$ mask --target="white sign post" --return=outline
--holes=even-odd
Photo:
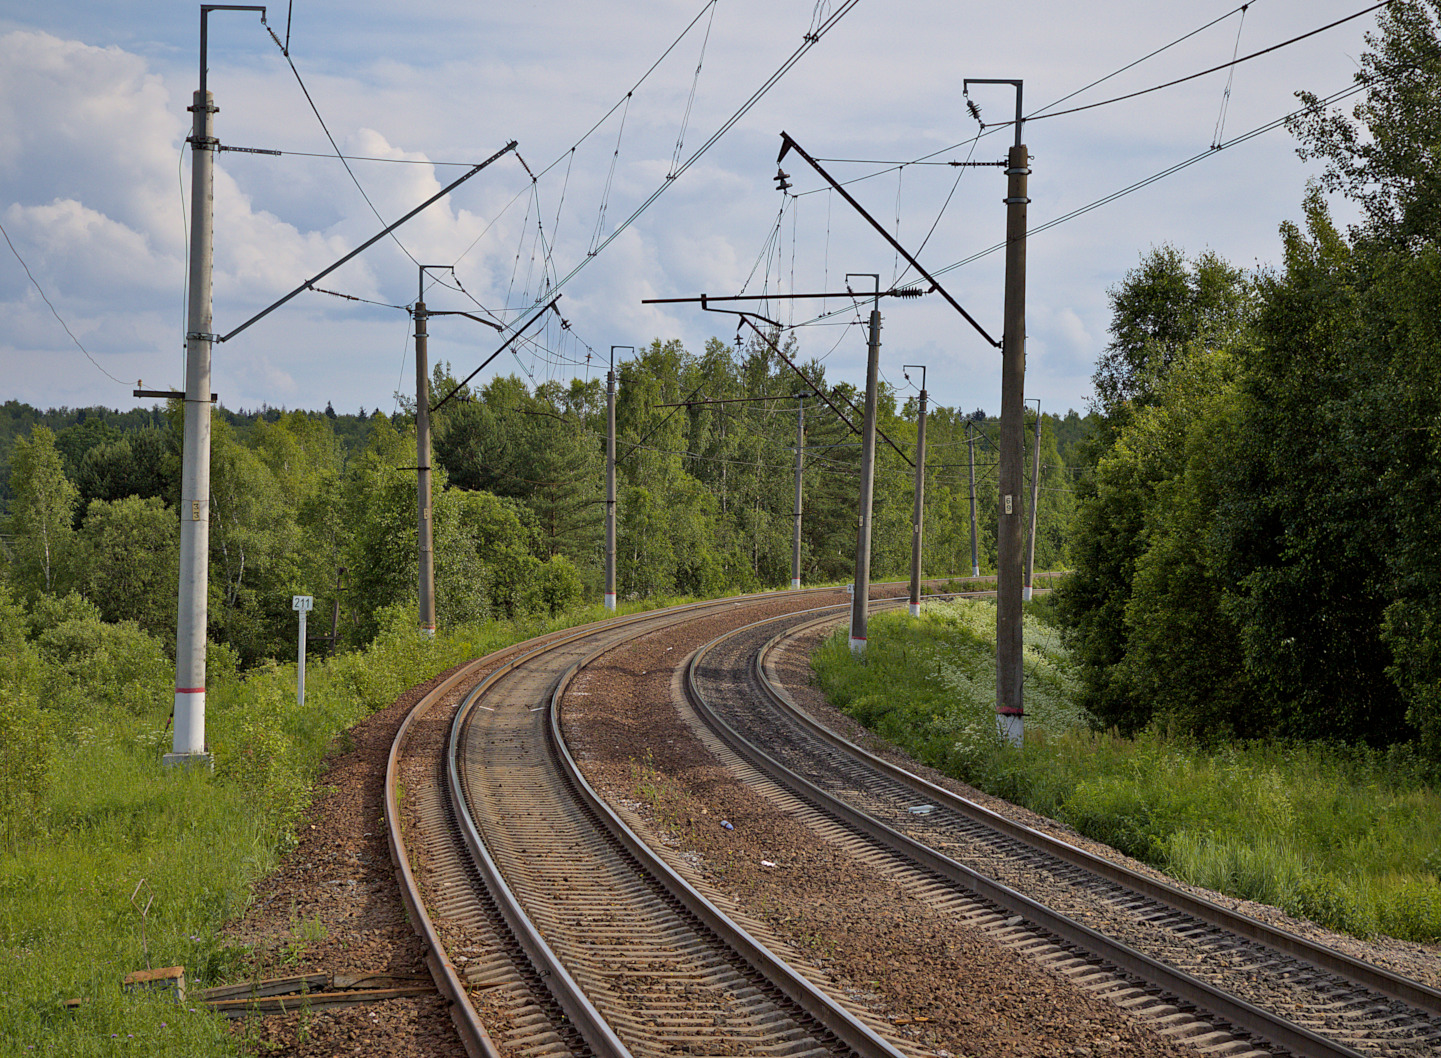
[[[297,705],[303,708],[305,699],[305,674],[307,631],[307,614],[313,607],[313,597],[306,595],[294,595],[291,606],[299,615],[298,675],[297,680]]]

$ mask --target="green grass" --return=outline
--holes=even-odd
[[[851,657],[843,635],[826,642],[813,658],[822,688],[836,705],[926,763],[990,792],[1054,818],[1188,882],[1269,904],[1356,936],[1383,934],[1421,942],[1441,941],[1441,807],[1430,770],[1404,746],[1383,752],[1337,746],[1251,743],[1208,748],[1152,731],[1130,740],[1088,731],[1072,704],[1071,664],[1048,617],[1049,599],[1027,603],[1025,666],[1028,740],[1019,751],[1002,745],[994,732],[994,607],[982,600],[926,605],[919,621],[894,612],[872,618],[865,662]]]
[[[605,610],[595,605],[553,620],[465,626],[428,640],[416,633],[414,612],[389,613],[382,633],[367,651],[308,664],[306,706],[296,708],[294,664],[263,666],[239,678],[221,650],[212,648],[206,730],[215,761],[214,772],[163,769],[159,758],[169,748],[167,679],[145,678],[145,695],[73,684],[67,687],[65,711],[54,716],[56,735],[41,797],[0,850],[0,1055],[234,1055],[238,1046],[222,1019],[198,1007],[121,991],[120,980],[132,970],[150,966],[183,965],[192,992],[239,973],[246,953],[221,941],[219,929],[248,906],[251,888],[290,846],[330,747],[344,730],[410,688],[452,665],[548,631],[602,618]],[[655,600],[621,605],[622,614],[652,607]],[[73,1014],[61,1005],[71,997],[84,1000]]]

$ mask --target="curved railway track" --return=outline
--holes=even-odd
[[[1322,1056],[1435,1055],[1441,1047],[1441,992],[1189,894],[1006,819],[862,750],[797,709],[767,673],[766,657],[779,641],[835,616],[766,622],[723,635],[696,652],[686,671],[691,706],[731,751],[818,812],[864,853],[877,850],[905,859],[913,886],[1031,957],[1124,1005],[1157,1029],[1218,1053],[1289,1053]]]
[[[560,703],[577,720],[587,707],[575,676],[606,654],[697,622],[719,634],[684,662],[686,694],[695,731],[733,775],[787,801],[791,814],[945,915],[965,922],[1205,1054],[1355,1056],[1434,1054],[1441,1039],[1441,994],[1227,911],[1002,818],[865,753],[797,710],[767,675],[766,655],[781,639],[838,616],[837,592],[820,590],[695,605],[618,619],[550,636],[466,666],[421,702],[397,734],[387,773],[386,813],[401,889],[468,1053],[478,1055],[858,1054],[896,1056],[933,1053],[852,1002],[811,981],[826,979],[790,951],[790,966],[768,952],[759,927],[670,854],[652,852],[586,780],[562,733]]]
[[[677,623],[733,613],[740,603],[730,600],[608,622],[551,638],[525,653],[473,664],[428,698],[398,734],[386,780],[392,846],[411,912],[426,940],[428,962],[447,997],[468,1052],[591,1055],[725,1054],[848,1055],[900,1058],[900,1052],[862,1020],[787,966],[646,848],[587,785],[559,736],[558,693],[582,664],[636,637],[665,631]],[[430,758],[441,726],[447,727],[443,782]],[[808,593],[788,593],[750,606],[797,608]],[[399,827],[400,784],[413,815],[408,837]],[[485,673],[458,705],[455,690]],[[411,866],[411,856],[429,866],[421,879]]]

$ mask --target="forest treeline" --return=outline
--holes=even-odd
[[[1112,293],[1112,340],[1095,373],[1097,432],[1090,454],[1096,465],[1080,484],[1071,544],[1074,574],[1059,600],[1084,674],[1084,704],[1098,724],[1132,732],[1151,724],[1197,735],[1315,739],[1383,746],[1417,743],[1432,760],[1441,760],[1441,319],[1441,186],[1435,161],[1441,142],[1441,45],[1438,0],[1398,0],[1383,11],[1356,76],[1367,92],[1350,114],[1326,110],[1302,93],[1311,110],[1291,123],[1302,153],[1326,164],[1303,204],[1304,224],[1283,224],[1284,261],[1277,267],[1245,273],[1209,252],[1190,257],[1171,245],[1153,249]],[[1327,192],[1339,192],[1359,208],[1360,220],[1343,232],[1328,212]]]
[[[416,597],[414,408],[349,416],[326,411],[218,411],[212,421],[209,636],[243,666],[294,654],[293,593],[316,597],[312,635],[325,635],[338,598],[340,648],[363,646],[377,632],[377,612]],[[798,379],[763,342],[739,349],[713,339],[700,354],[659,340],[618,365],[618,591],[623,598],[718,594],[785,586],[790,580]],[[603,577],[605,382],[598,377],[530,386],[511,375],[460,389],[443,364],[434,371],[433,393],[456,395],[433,416],[434,514],[438,616],[441,623],[552,614],[600,594]],[[181,416],[179,405],[120,413],[94,409],[41,412],[12,400],[0,409],[0,475],[7,481],[4,579],[31,611],[73,596],[104,622],[134,621],[140,631],[168,646],[174,635]],[[983,414],[933,406],[928,416],[927,574],[970,572],[970,447],[975,449],[980,564],[994,568],[996,424]],[[836,414],[813,399],[805,402],[803,577],[808,582],[846,580],[853,572],[860,441]],[[886,388],[879,403],[877,426],[896,447],[880,444],[874,517],[872,576],[902,578],[908,572],[916,418],[915,392],[905,399]],[[1074,412],[1042,419],[1037,569],[1064,565],[1073,475],[1065,460],[1086,433],[1087,421]],[[829,385],[819,364],[806,371],[857,426],[862,396],[849,384]],[[778,399],[675,408],[676,402],[738,397]]]

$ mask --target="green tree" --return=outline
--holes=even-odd
[[[1208,739],[1228,736],[1263,737],[1275,731],[1274,700],[1255,695],[1245,667],[1238,630],[1227,608],[1227,589],[1214,548],[1213,527],[1228,469],[1237,458],[1241,400],[1238,357],[1228,352],[1201,352],[1189,357],[1167,378],[1158,404],[1141,411],[1124,437],[1102,465],[1109,477],[1112,463],[1128,452],[1153,463],[1157,469],[1154,491],[1142,513],[1141,540],[1144,549],[1137,555],[1124,617],[1126,636],[1124,654],[1113,670],[1114,688],[1127,699],[1121,725],[1131,730],[1145,720]]]
[[[82,506],[86,506],[92,500],[114,501],[133,496],[169,500],[178,495],[179,480],[170,470],[179,468],[178,453],[172,452],[172,438],[158,428],[148,427],[114,440],[100,443],[86,450],[80,458],[75,480]]]
[[[17,439],[12,459],[10,481],[11,495],[10,530],[14,538],[13,547],[12,578],[21,591],[32,596],[40,592],[60,593],[68,587],[72,572],[70,565],[74,534],[72,521],[79,493],[65,473],[52,430],[38,425],[28,439]]]
[[[1250,279],[1209,253],[1191,262],[1172,246],[1152,251],[1112,292],[1112,342],[1094,377],[1103,424],[1091,456],[1099,462],[1077,485],[1069,551],[1075,573],[1057,594],[1058,608],[1082,668],[1083,703],[1099,725],[1133,732],[1152,719],[1152,702],[1135,691],[1147,682],[1137,660],[1122,668],[1132,642],[1128,619],[1138,566],[1148,546],[1148,515],[1154,528],[1158,489],[1184,472],[1185,444],[1191,423],[1203,415],[1191,393],[1188,361],[1242,343],[1255,303]],[[1170,377],[1180,372],[1184,380],[1174,384]]]
[[[1237,339],[1254,315],[1255,304],[1251,285],[1245,273],[1208,251],[1190,260],[1175,246],[1163,245],[1142,256],[1141,263],[1108,292],[1112,307],[1111,342],[1099,360],[1093,378],[1097,403],[1103,414],[1114,421],[1130,403],[1145,404],[1160,378],[1187,349],[1223,347]]]
[[[1319,185],[1325,191],[1341,191],[1364,210],[1366,235],[1394,246],[1405,246],[1418,239],[1433,243],[1441,236],[1441,174],[1435,162],[1441,142],[1441,32],[1438,28],[1441,0],[1394,0],[1378,14],[1378,33],[1367,34],[1368,50],[1362,54],[1354,79],[1367,90],[1349,117],[1339,111],[1323,109],[1314,93],[1299,93],[1310,109],[1289,124],[1301,142],[1299,154],[1327,162]]]
[[[114,501],[92,500],[87,508],[85,520],[80,533],[83,572],[79,586],[84,595],[98,607],[102,619],[112,622],[134,620],[143,631],[168,643],[174,641],[177,605],[178,563],[178,529],[176,515],[157,498],[132,496]]]

